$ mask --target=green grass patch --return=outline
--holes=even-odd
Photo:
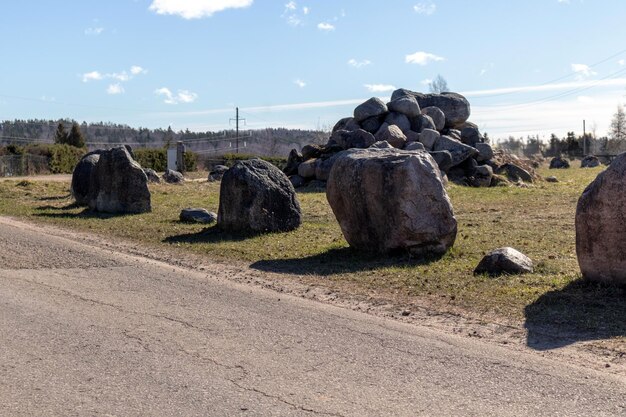
[[[250,236],[225,233],[214,227],[179,223],[178,216],[183,207],[202,207],[217,212],[219,201],[219,183],[196,181],[180,185],[151,185],[153,212],[139,215],[115,216],[96,214],[74,206],[66,183],[15,181],[0,182],[0,213],[28,218],[70,228],[137,241],[148,245],[173,246],[213,258],[248,262],[256,269],[287,274],[316,275],[334,285],[345,285],[364,293],[396,294],[403,299],[418,297],[443,300],[448,304],[478,312],[526,320],[527,326],[560,325],[565,330],[599,332],[606,337],[626,335],[626,305],[623,291],[617,288],[590,285],[581,281],[575,253],[574,217],[577,200],[583,190],[603,168],[541,171],[540,175],[556,175],[560,183],[539,182],[530,188],[502,187],[483,189],[451,186],[449,192],[458,222],[458,234],[454,248],[440,259],[415,259],[406,254],[390,256],[374,256],[357,252],[347,246],[323,192],[299,192],[304,218],[303,226],[294,232]],[[536,271],[532,274],[494,278],[473,275],[473,270],[485,253],[501,246],[511,246],[527,254],[535,263]]]

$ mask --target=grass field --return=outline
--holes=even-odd
[[[153,212],[135,216],[112,216],[95,214],[73,206],[67,183],[16,181],[0,182],[0,213],[159,246],[173,246],[213,258],[243,261],[257,269],[287,274],[315,274],[332,283],[345,285],[356,291],[396,295],[403,298],[420,297],[443,301],[447,304],[479,313],[492,314],[516,320],[525,320],[527,327],[549,324],[562,333],[588,333],[590,338],[605,337],[621,337],[626,335],[626,298],[622,289],[587,283],[581,280],[575,253],[574,215],[577,200],[585,187],[602,169],[573,169],[556,171],[540,170],[540,174],[558,176],[560,183],[539,182],[530,188],[502,187],[483,189],[451,186],[449,190],[459,225],[456,243],[450,252],[438,260],[411,259],[408,255],[374,256],[353,251],[347,246],[323,192],[299,192],[304,218],[302,228],[291,233],[248,236],[226,234],[213,227],[180,223],[177,216],[183,207],[202,207],[217,212],[219,197],[219,183],[189,182],[181,186],[151,185]],[[486,252],[502,246],[511,246],[525,253],[534,261],[536,269],[533,274],[493,278],[472,275],[474,268]]]

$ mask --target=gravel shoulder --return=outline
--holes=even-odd
[[[325,277],[309,274],[296,275],[282,274],[260,271],[243,262],[224,262],[185,252],[173,246],[169,248],[143,246],[116,238],[106,237],[64,229],[48,225],[30,223],[6,217],[0,217],[0,223],[74,240],[107,251],[143,257],[194,271],[208,271],[230,281],[336,306],[399,322],[417,325],[466,338],[477,339],[518,352],[527,352],[597,370],[603,373],[626,376],[626,359],[622,342],[614,340],[588,340],[576,334],[552,336],[552,329],[546,329],[541,335],[544,345],[533,344],[529,347],[529,332],[521,322],[509,322],[493,315],[466,311],[447,305],[445,301],[422,298],[412,298],[355,293],[349,284],[328,281]],[[533,328],[534,335],[541,333],[542,329]]]

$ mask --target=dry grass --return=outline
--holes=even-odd
[[[189,182],[182,186],[162,185],[151,186],[154,212],[135,216],[110,216],[94,214],[72,205],[67,184],[47,182],[0,182],[0,212],[66,227],[125,238],[149,245],[174,245],[183,249],[214,258],[244,261],[261,270],[289,274],[314,274],[334,283],[340,283],[360,291],[393,294],[403,297],[425,297],[442,300],[457,307],[517,319],[525,319],[529,329],[546,324],[557,326],[561,332],[587,332],[594,337],[626,336],[626,306],[623,289],[587,284],[581,280],[575,254],[574,218],[576,202],[583,189],[602,169],[573,169],[539,173],[545,176],[554,174],[562,181],[556,184],[541,182],[530,188],[504,187],[481,189],[451,186],[450,192],[459,225],[459,231],[454,248],[440,260],[412,259],[405,255],[386,257],[358,253],[347,246],[323,193],[311,192],[299,194],[305,221],[300,229],[291,233],[247,236],[224,233],[215,228],[178,223],[180,208],[195,206],[217,211],[219,198],[219,184],[204,182]],[[534,261],[537,270],[532,274],[494,278],[473,275],[473,269],[487,251],[502,246],[512,246],[525,253]]]

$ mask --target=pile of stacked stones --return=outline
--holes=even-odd
[[[393,92],[390,103],[385,103],[377,98],[371,98],[357,107],[352,117],[342,119],[334,126],[331,137],[325,145],[306,145],[300,153],[294,149],[289,155],[287,166],[284,170],[295,187],[303,186],[313,181],[327,181],[334,162],[348,149],[361,148],[393,148],[409,151],[427,151],[434,158],[442,173],[454,182],[475,186],[495,186],[494,174],[503,174],[514,180],[532,181],[532,176],[519,167],[512,164],[497,164],[491,146],[487,143],[476,125],[468,121],[470,114],[470,105],[466,98],[456,93],[424,94],[403,89],[399,89]]]

